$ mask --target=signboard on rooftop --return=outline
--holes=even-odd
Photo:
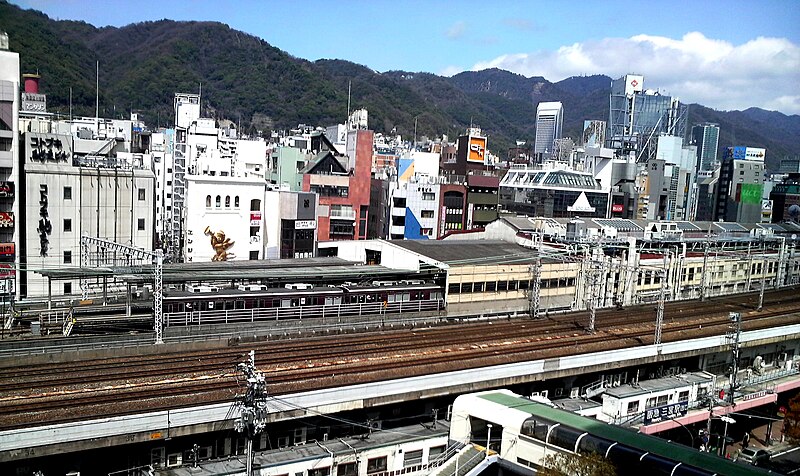
[[[467,157],[467,161],[473,163],[478,163],[482,164],[485,162],[486,152],[486,138],[482,137],[473,136],[469,136],[469,148]]]
[[[636,92],[643,92],[643,75],[626,75],[625,94],[630,96]]]

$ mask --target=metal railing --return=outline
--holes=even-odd
[[[288,319],[332,319],[347,315],[366,315],[383,316],[387,314],[394,314],[427,311],[439,311],[445,309],[444,300],[437,300],[395,302],[383,303],[379,302],[286,307],[250,309],[179,312],[165,312],[165,326],[180,326],[236,323]]]

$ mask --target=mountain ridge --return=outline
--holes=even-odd
[[[20,53],[22,72],[41,71],[42,92],[48,94],[48,106],[52,111],[66,113],[71,89],[75,113],[94,116],[95,86],[95,61],[99,61],[101,114],[109,118],[137,110],[148,123],[157,127],[171,124],[173,93],[203,90],[203,114],[242,123],[245,131],[287,129],[300,123],[322,125],[345,121],[349,85],[351,109],[368,108],[371,128],[384,133],[395,131],[409,138],[416,130],[419,136],[457,135],[473,124],[480,125],[489,137],[489,148],[502,157],[517,140],[534,140],[536,104],[543,101],[562,101],[565,109],[564,134],[578,139],[584,119],[607,120],[611,78],[603,75],[577,76],[551,82],[542,77],[530,77],[499,69],[461,72],[449,78],[425,72],[379,71],[342,59],[303,60],[273,46],[265,40],[218,22],[149,21],[118,27],[96,27],[81,21],[52,19],[39,11],[22,9],[1,0],[0,11],[12,50]],[[738,111],[718,111],[693,103],[689,108],[689,127],[696,122],[720,123],[720,146],[743,145],[767,148],[768,167],[774,169],[782,156],[797,153],[792,138],[800,136],[800,116],[754,108]]]

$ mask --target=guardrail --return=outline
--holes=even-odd
[[[415,301],[380,303],[382,302],[286,307],[255,309],[201,311],[164,313],[164,319],[165,327],[216,324],[225,324],[290,319],[337,319],[343,316],[364,315],[383,316],[389,314],[398,314],[411,312],[434,311],[444,310],[444,300],[431,300],[429,301]]]

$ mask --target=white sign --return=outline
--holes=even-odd
[[[626,83],[625,86],[625,95],[631,95],[635,93],[643,91],[643,75],[626,75],[625,78]]]
[[[316,221],[314,220],[296,220],[295,223],[295,228],[296,230],[307,229],[315,229],[316,227]]]
[[[585,212],[594,213],[597,209],[591,205],[586,196],[585,192],[581,192],[581,193],[572,206],[568,206],[567,210],[571,212]]]

